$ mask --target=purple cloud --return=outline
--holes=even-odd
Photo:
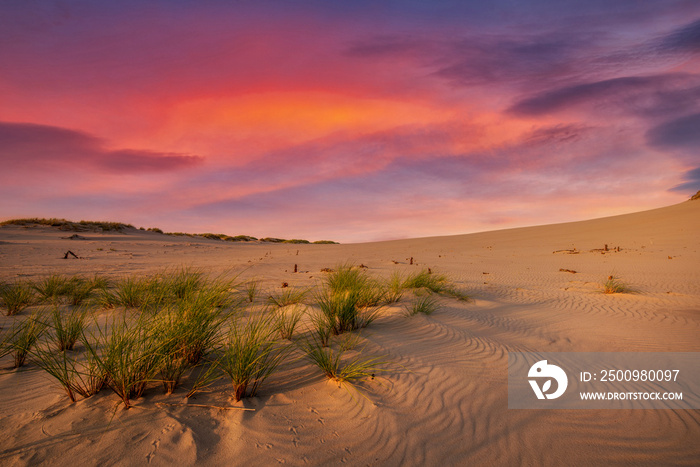
[[[658,49],[665,52],[700,52],[700,19],[693,22],[670,33],[658,42]]]
[[[690,149],[694,151],[693,154],[696,158],[700,147],[700,112],[665,122],[651,129],[647,134],[648,141],[651,145],[663,148],[673,148]]]
[[[103,172],[131,173],[152,172],[165,172],[178,170],[202,164],[203,157],[185,154],[131,149],[111,150],[105,149],[105,141],[87,133],[53,126],[26,123],[0,122],[0,162],[11,164],[14,169],[25,167],[35,170],[60,168],[72,170],[81,170],[86,168]]]
[[[700,103],[700,76],[688,74],[666,74],[649,76],[628,76],[594,82],[581,83],[540,93],[517,102],[508,109],[510,113],[522,116],[538,116],[580,108],[584,108],[636,115],[653,116],[676,114],[696,108]]]
[[[691,195],[697,192],[700,188],[700,167],[687,171],[683,177],[684,182],[670,189],[670,191],[685,193]]]

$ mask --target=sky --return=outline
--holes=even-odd
[[[380,1],[331,2],[322,0],[62,1],[4,0],[0,10],[0,218],[37,217],[116,221],[171,231],[358,242],[455,234],[588,219],[655,208],[682,202],[700,188],[700,3],[696,0]]]

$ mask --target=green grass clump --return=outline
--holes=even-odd
[[[106,380],[105,374],[99,368],[95,360],[88,355],[86,360],[81,364],[67,352],[63,351],[58,352],[44,345],[37,345],[33,353],[33,361],[41,368],[58,381],[72,402],[76,402],[76,394],[86,398],[98,393],[104,387]]]
[[[262,384],[277,368],[289,351],[289,347],[280,345],[274,337],[274,325],[268,316],[252,320],[244,324],[233,321],[229,335],[218,363],[223,372],[229,376],[234,390],[234,397],[237,402],[245,397],[254,397]]]
[[[446,290],[449,283],[448,279],[445,275],[432,273],[427,270],[423,270],[417,273],[409,275],[403,282],[402,287],[406,289],[426,289],[434,293],[440,293]]]
[[[86,279],[81,277],[74,277],[66,282],[65,296],[66,295],[68,304],[75,306],[77,306],[92,297],[95,286],[92,281]]]
[[[318,322],[317,331],[323,332],[326,327],[335,335],[365,327],[378,317],[381,308],[380,304],[384,299],[385,293],[382,287],[375,281],[362,269],[343,264],[327,276],[325,286],[315,295],[315,302],[325,320],[325,326]]]
[[[219,344],[221,340],[220,332],[222,327],[229,318],[232,312],[222,312],[216,307],[212,298],[203,294],[188,301],[179,302],[166,311],[159,314],[156,320],[162,320],[167,327],[162,330],[162,334],[171,336],[170,343],[176,353],[192,365],[196,364]]]
[[[251,304],[255,299],[259,290],[259,281],[255,280],[249,280],[245,285],[245,294],[248,300]]]
[[[325,346],[316,339],[312,338],[302,342],[301,346],[303,351],[309,360],[317,366],[330,379],[340,383],[346,382],[353,383],[366,378],[374,378],[377,372],[384,371],[382,367],[386,362],[376,357],[365,357],[359,354],[352,358],[343,358],[347,348],[333,349],[333,345]]]
[[[67,289],[67,283],[68,279],[62,276],[54,274],[36,283],[32,284],[32,286],[37,293],[40,301],[55,304],[59,303],[61,299],[65,294]]]
[[[14,325],[10,328],[5,328],[0,330],[0,358],[12,353],[13,349],[12,343],[14,342],[19,331],[19,326]]]
[[[114,316],[109,326],[101,326],[95,323],[96,332],[89,336],[83,334],[83,343],[88,353],[101,373],[105,375],[106,384],[113,392],[119,396],[127,410],[131,405],[130,400],[141,396],[149,382],[153,381],[160,368],[163,357],[162,345],[153,335],[153,327],[149,318],[142,317],[131,321],[125,316]]]
[[[409,275],[400,286],[405,289],[424,290],[434,293],[450,296],[458,300],[469,301],[469,296],[458,290],[454,286],[446,275],[433,273],[428,269]]]
[[[309,291],[308,289],[302,289],[298,290],[291,288],[284,288],[281,293],[275,294],[271,294],[268,298],[269,303],[277,306],[281,308],[286,306],[299,304],[303,302]]]
[[[293,337],[295,329],[302,318],[304,314],[304,307],[296,306],[281,308],[275,312],[275,325],[281,338],[291,340]]]
[[[395,303],[401,300],[403,296],[404,287],[403,286],[404,280],[402,276],[398,271],[394,271],[388,281],[386,285],[386,289],[385,300],[387,304]]]
[[[75,344],[81,337],[85,328],[87,312],[85,308],[81,309],[75,308],[68,313],[67,316],[63,316],[58,306],[54,308],[51,314],[51,326],[53,329],[57,351],[72,350]]]
[[[331,332],[335,335],[365,327],[377,318],[379,313],[380,309],[376,307],[364,307],[359,305],[365,302],[362,290],[349,290],[341,292],[334,292],[329,289],[325,289],[316,295],[316,304],[321,311]]]
[[[319,313],[314,313],[309,316],[312,324],[311,333],[314,339],[316,339],[318,343],[324,347],[326,347],[330,344],[330,340],[333,333],[333,327],[332,323],[323,312]]]
[[[607,294],[626,293],[632,293],[633,289],[629,287],[629,285],[620,279],[610,274],[607,279],[607,280],[603,282],[603,293]]]
[[[430,295],[419,297],[412,303],[410,307],[406,306],[407,314],[411,316],[421,313],[426,315],[430,315],[436,311],[439,307],[438,301]]]
[[[110,285],[106,278],[95,276],[91,279],[87,279],[79,276],[69,278],[58,275],[52,275],[32,285],[33,289],[37,292],[40,301],[56,305],[64,301],[68,304],[75,306],[79,305],[93,297],[95,290],[104,290]]]
[[[201,290],[205,283],[204,277],[202,272],[185,268],[183,268],[166,275],[161,279],[163,287],[166,287],[176,300],[188,299]]]
[[[6,344],[9,348],[9,353],[13,354],[14,364],[14,368],[18,368],[22,366],[26,363],[26,359],[32,349],[45,330],[46,324],[38,319],[35,315],[27,318],[18,324],[15,324],[10,332],[11,337]]]
[[[0,286],[0,299],[3,305],[7,310],[7,316],[16,315],[34,303],[35,298],[34,291],[30,284],[18,281],[12,284],[7,284],[3,286]]]
[[[145,301],[149,286],[149,281],[145,278],[129,276],[121,279],[117,282],[114,290],[104,289],[98,300],[99,304],[105,308],[111,308],[117,306],[121,306],[127,308],[139,308]]]

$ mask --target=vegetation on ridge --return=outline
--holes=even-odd
[[[134,225],[114,222],[102,222],[81,220],[80,222],[75,222],[64,219],[54,218],[19,218],[0,222],[0,226],[11,225],[25,226],[26,227],[37,225],[56,227],[61,230],[81,232],[84,231],[122,231],[128,229],[135,229]],[[255,237],[246,235],[229,236],[225,234],[207,233],[196,234],[180,232],[164,232],[162,229],[154,227],[145,229],[142,227],[138,230],[153,232],[166,235],[179,236],[198,237],[216,240],[235,242],[242,242],[257,241],[275,243],[304,244],[337,244],[338,242],[327,240],[321,240],[312,242],[302,239],[286,239],[267,237],[259,239]]]

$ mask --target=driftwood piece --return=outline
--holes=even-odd
[[[61,237],[61,239],[76,240],[86,240],[87,238],[77,234],[74,234],[68,237]]]
[[[75,258],[78,259],[80,259],[80,257],[76,255],[76,254],[69,250],[65,253],[63,260],[64,259],[68,259],[68,256],[71,255]]]

